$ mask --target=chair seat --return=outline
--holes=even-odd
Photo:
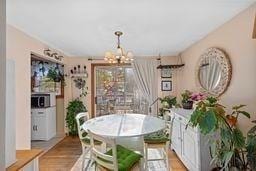
[[[81,140],[82,142],[89,145],[90,143],[90,138],[89,137],[85,137],[85,138]],[[95,140],[94,139],[94,144],[97,145],[101,145],[102,143],[102,142]]]
[[[165,143],[170,140],[168,137],[168,135],[163,131],[159,131],[155,133],[154,133],[144,136],[144,142],[147,143],[156,144],[161,143]]]
[[[134,152],[133,151],[119,145],[117,145],[117,153],[118,169],[120,171],[128,171],[139,161],[142,156],[141,155]],[[112,155],[112,150],[109,150],[109,151],[104,154],[111,155]]]

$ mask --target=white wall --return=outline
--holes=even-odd
[[[182,57],[185,62],[185,66],[183,70],[181,70],[179,74],[178,79],[179,95],[184,89],[193,90],[197,90],[196,83],[196,77],[195,73],[197,61],[198,61],[201,54],[207,49],[211,47],[217,47],[222,49],[226,51],[230,58],[232,65],[233,72],[230,86],[227,90],[221,97],[221,102],[228,107],[229,107],[235,104],[247,104],[247,110],[252,113],[252,118],[256,119],[256,73],[256,39],[252,39],[253,28],[254,20],[256,12],[256,3],[250,7],[234,18],[230,21],[223,25],[200,41],[193,45],[187,49],[182,53]],[[250,123],[246,118],[242,118],[240,124],[243,130],[248,130]]]
[[[19,30],[11,25],[7,25],[7,58],[13,59],[15,62],[16,68],[15,66],[16,84],[16,149],[31,149],[31,112],[30,108],[31,106],[30,102],[31,88],[31,66],[30,68],[31,62],[31,51],[38,54],[44,56],[43,53],[44,49],[49,48],[47,45],[32,37]]]
[[[0,95],[1,93],[0,100],[0,152],[0,170],[5,170],[5,99],[5,88],[6,80],[5,82],[6,66],[6,1],[4,0],[0,0]]]
[[[5,157],[6,163],[6,167],[8,167],[16,161],[16,147],[15,135],[16,128],[15,130],[16,125],[12,123],[15,119],[15,113],[16,107],[15,100],[16,96],[15,87],[16,86],[15,81],[15,63],[13,60],[7,59],[6,64],[6,111],[6,134],[5,141],[6,142],[5,146],[6,158]]]
[[[66,65],[65,70],[66,68],[66,73],[69,73],[70,69],[73,69],[73,67],[79,65],[83,66],[86,65],[88,74],[89,74],[87,81],[88,91],[88,95],[84,98],[82,99],[87,107],[90,114],[91,112],[91,81],[92,77],[91,72],[91,64],[94,63],[105,63],[105,61],[104,60],[100,60],[88,61],[88,58],[86,57],[67,57],[66,60]],[[173,71],[173,79],[172,77],[173,85],[173,91],[169,92],[162,92],[161,89],[161,84],[160,71],[159,69],[158,89],[158,93],[159,97],[167,96],[168,95],[172,95],[176,96],[177,94],[177,84],[176,86],[177,78],[177,72],[175,71]],[[76,91],[76,88],[72,87],[74,88],[71,87],[71,83],[69,78],[66,79],[65,94],[65,109],[67,106],[69,101],[78,97],[71,93]],[[162,64],[166,65],[171,64],[177,64],[177,57],[173,57],[169,56],[171,57],[162,57]],[[145,59],[149,58],[153,58],[151,57],[145,57]],[[66,113],[66,108],[65,110],[65,115]]]

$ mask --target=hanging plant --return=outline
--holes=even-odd
[[[47,76],[47,79],[48,77],[50,81],[58,82],[63,81],[64,81],[64,76],[59,73],[54,69],[50,68],[52,69],[49,69]]]

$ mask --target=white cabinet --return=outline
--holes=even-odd
[[[186,125],[182,123],[181,126],[181,148],[182,152],[181,155],[183,159],[189,167],[190,168],[196,168],[197,171],[199,163],[198,160],[198,154],[199,146],[197,138],[197,135],[195,131],[188,126],[186,130]]]
[[[175,149],[175,152],[179,155],[181,155],[181,143],[180,139],[181,141],[180,130],[180,126],[181,126],[179,121],[176,121],[178,120],[174,118],[172,129],[171,145],[172,149]]]
[[[189,118],[193,111],[192,110],[178,109],[170,109],[170,112],[175,116],[173,124],[171,142],[172,142],[171,146],[181,160],[188,169],[188,170],[193,171],[202,171],[211,170],[210,162],[211,160],[209,150],[209,146],[208,146],[206,138],[202,135],[201,135],[199,130],[188,125]]]
[[[46,141],[50,139],[56,135],[56,107],[50,107],[48,108],[42,108],[32,109],[31,112],[31,139],[34,140],[46,140]]]

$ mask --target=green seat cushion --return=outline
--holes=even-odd
[[[128,171],[139,161],[142,156],[141,155],[134,152],[133,151],[119,145],[117,145],[117,153],[118,169],[120,171]],[[110,151],[106,152],[107,155],[112,155],[112,150],[108,150]]]
[[[165,131],[159,131],[155,133],[154,133],[144,136],[144,142],[147,143],[167,143],[165,142],[169,141],[168,134],[165,133]]]
[[[86,144],[90,144],[90,138],[88,137],[84,137],[86,138],[82,139],[82,142]],[[95,140],[94,139],[94,144],[97,145],[103,144],[102,143],[102,142]]]

